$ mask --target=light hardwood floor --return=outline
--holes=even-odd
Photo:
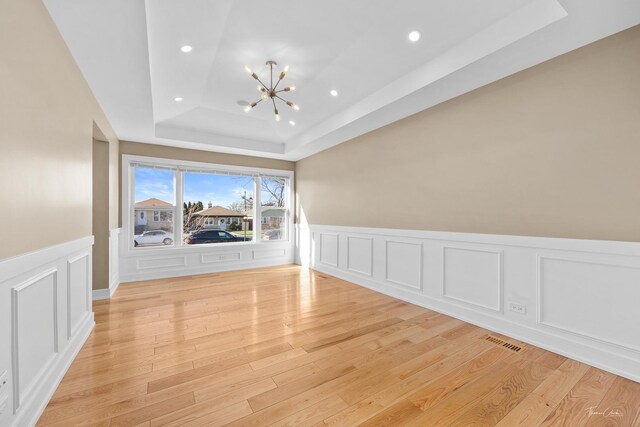
[[[96,326],[38,422],[43,426],[214,426],[227,424],[241,426],[290,425],[344,426],[359,425],[462,426],[472,425],[529,426],[640,426],[640,384],[529,345],[517,353],[483,340],[489,331],[298,266],[281,267],[122,284],[112,301],[95,303]]]

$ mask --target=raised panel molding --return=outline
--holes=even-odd
[[[415,290],[422,291],[423,250],[422,243],[408,240],[391,240],[387,239],[385,242],[385,278],[388,282]]]
[[[224,262],[233,261],[239,261],[241,258],[241,252],[224,252],[226,253],[204,254],[201,255],[201,263],[203,264]]]
[[[253,259],[260,259],[273,258],[282,257],[286,255],[286,251],[283,247],[279,249],[265,250],[254,250],[253,253]]]
[[[51,268],[12,288],[11,308],[12,314],[12,375],[14,395],[13,404],[14,413],[18,411],[24,398],[46,373],[58,350],[58,292],[57,288],[58,272],[57,268]]]
[[[333,267],[338,267],[339,253],[339,235],[334,233],[319,233],[319,243],[320,247],[319,252],[319,262]]]
[[[537,299],[537,323],[541,326],[583,337],[601,343],[611,344],[640,353],[640,322],[637,315],[640,298],[640,267],[620,264],[599,262],[580,259],[545,256],[538,256]]]
[[[346,236],[347,248],[347,269],[353,272],[371,277],[373,274],[373,238],[369,237],[351,236]]]
[[[489,250],[455,246],[443,246],[443,269],[442,292],[445,297],[478,307],[502,313],[503,278],[502,267],[502,251]]]
[[[137,267],[139,270],[143,270],[175,267],[186,266],[186,256],[178,256],[176,257],[169,257],[147,258],[142,258],[137,260]]]
[[[88,251],[67,261],[67,340],[70,340],[80,325],[83,318],[86,313],[91,311],[91,295],[88,291],[88,285],[91,281],[90,276],[90,256]]]
[[[309,265],[317,270],[411,303],[460,319],[636,381],[640,381],[640,311],[636,306],[640,298],[640,242],[622,242],[445,232],[322,225],[299,226],[299,231],[311,237],[312,245],[299,245],[298,261],[309,260]],[[356,267],[356,260],[369,259],[370,245],[365,242],[372,242],[373,262],[372,275],[361,274],[368,269]],[[524,314],[506,310],[507,300],[526,307]]]
[[[0,416],[0,426],[13,427],[34,426],[74,358],[85,342],[95,324],[91,307],[91,266],[93,237],[89,236],[0,261],[0,366],[0,371],[7,369],[10,373],[7,408]]]

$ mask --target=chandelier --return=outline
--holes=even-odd
[[[245,70],[256,80],[261,84],[257,88],[260,93],[261,91],[261,99],[245,107],[244,111],[249,112],[261,102],[271,100],[273,107],[276,121],[280,120],[279,112],[277,107],[276,100],[283,102],[298,112],[299,106],[293,102],[283,99],[279,94],[296,90],[294,86],[290,86],[277,90],[278,86],[285,76],[288,70],[288,66],[286,66],[279,76],[277,81],[274,86],[274,67],[278,65],[275,61],[270,60],[265,63],[270,72],[270,82],[269,86],[265,85],[260,79],[256,73],[251,70],[248,66],[245,66]]]

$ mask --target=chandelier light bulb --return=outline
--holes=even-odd
[[[275,115],[275,120],[279,122],[280,120],[280,116],[277,112]]]
[[[244,109],[245,112],[249,112],[252,108],[250,105],[248,107],[247,105]]]
[[[295,111],[299,111],[300,109],[300,108],[296,103],[295,105],[294,103],[293,108]]]

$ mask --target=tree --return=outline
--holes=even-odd
[[[248,211],[253,209],[253,197],[244,195],[241,195],[239,200],[235,201],[228,205],[229,209],[239,212],[243,212]]]
[[[262,177],[261,182],[261,186],[263,194],[266,193],[269,195],[269,200],[261,200],[263,206],[267,205],[272,205],[276,207],[285,207],[285,197],[286,179],[278,177]]]
[[[183,204],[183,228],[184,232],[195,232],[201,230],[204,226],[206,218],[201,216],[196,215],[197,212],[201,211],[203,207],[202,202],[199,201],[195,203],[190,202]]]

